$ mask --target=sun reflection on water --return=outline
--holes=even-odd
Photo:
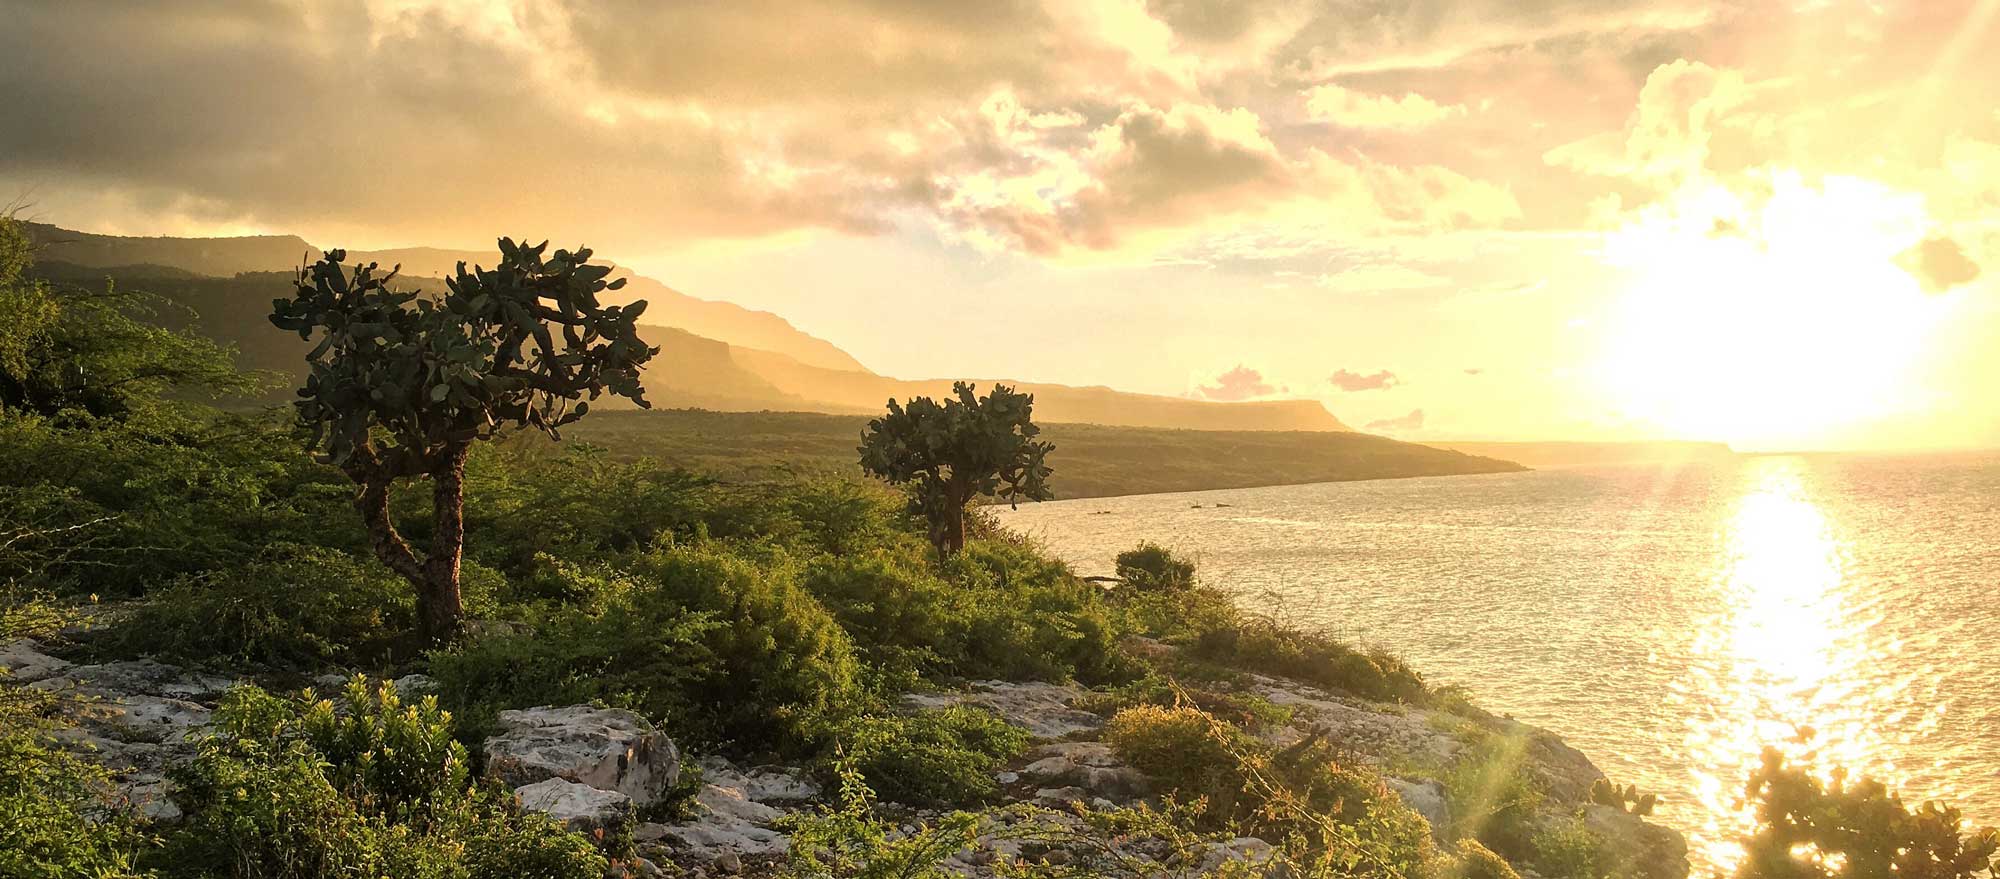
[[[1695,858],[1729,870],[1741,856],[1738,840],[1752,827],[1752,815],[1742,802],[1742,786],[1764,745],[1776,746],[1825,770],[1838,765],[1897,785],[1903,776],[1889,758],[1875,721],[1892,712],[1902,687],[1894,682],[1872,683],[1868,665],[1897,647],[1874,643],[1869,636],[1876,618],[1848,592],[1851,539],[1816,504],[1806,466],[1797,458],[1771,457],[1746,462],[1743,491],[1718,533],[1722,551],[1714,582],[1715,611],[1693,640],[1690,674],[1677,688],[1677,708],[1687,711],[1686,744],[1693,793],[1704,816],[1694,821],[1690,840]]]

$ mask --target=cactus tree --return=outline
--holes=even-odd
[[[954,396],[941,404],[927,397],[915,397],[905,407],[890,399],[887,416],[870,421],[859,448],[861,464],[867,472],[909,489],[911,510],[929,521],[931,540],[942,555],[962,550],[965,540],[964,507],[979,496],[997,496],[1013,505],[1022,499],[1041,501],[1053,497],[1045,481],[1052,471],[1045,462],[1053,444],[1035,440],[1040,430],[1031,420],[1033,397],[997,383],[986,397],[976,397],[973,385],[961,381],[954,384]]]
[[[621,307],[600,305],[599,294],[623,286],[623,280],[606,282],[609,267],[589,264],[590,250],[558,250],[544,259],[547,243],[530,247],[501,238],[499,264],[491,270],[459,263],[441,298],[390,287],[397,270],[381,273],[375,264],[347,266],[345,252],[337,249],[298,273],[293,298],[274,300],[271,322],[317,343],[307,356],[310,371],[295,403],[299,423],[311,431],[308,449],[345,472],[357,485],[354,504],[366,523],[375,555],[416,588],[421,634],[434,641],[453,637],[463,624],[459,576],[463,544],[463,476],[470,445],[512,428],[535,428],[555,436],[559,428],[585,415],[589,401],[609,392],[645,407],[639,370],[657,351],[638,338],[635,324],[646,302]],[[420,558],[398,531],[390,515],[390,488],[400,480],[431,479],[433,518],[429,545]]]

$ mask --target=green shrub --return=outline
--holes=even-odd
[[[1611,873],[1615,865],[1613,856],[1602,838],[1592,831],[1579,819],[1572,817],[1544,824],[1533,835],[1533,852],[1527,861],[1538,873],[1551,879],[1601,879]]]
[[[837,555],[848,554],[886,545],[914,548],[922,545],[915,539],[914,524],[907,518],[901,498],[876,484],[845,479],[824,478],[802,482],[790,488],[781,500],[800,528],[799,539],[806,548]]]
[[[1447,835],[1456,838],[1474,838],[1484,846],[1517,862],[1533,858],[1537,850],[1537,811],[1545,799],[1527,765],[1525,738],[1487,733],[1470,742],[1441,777],[1446,788],[1451,824]]]
[[[1786,766],[1786,758],[1776,749],[1766,748],[1746,787],[1747,800],[1755,806],[1758,829],[1744,841],[1745,857],[1735,874],[1740,879],[1858,879],[1881,876],[1916,877],[1923,879],[1981,879],[1999,870],[2000,832],[1993,829],[1966,830],[1959,810],[1932,801],[1914,809],[1904,806],[1899,796],[1880,783],[1869,780],[1851,781],[1838,769],[1824,782],[1803,766]]]
[[[380,566],[338,551],[306,546],[280,546],[240,568],[185,576],[154,594],[109,633],[111,650],[187,663],[222,662],[238,667],[250,664],[276,669],[306,671],[332,664],[358,663],[380,656],[412,627],[414,613],[409,588]]]
[[[1424,703],[1430,694],[1420,675],[1392,655],[1382,650],[1362,652],[1322,634],[1289,628],[1270,619],[1253,618],[1202,633],[1191,646],[1194,656],[1227,666],[1261,672],[1334,689],[1371,699]]]
[[[230,875],[242,877],[308,877],[346,875],[480,879],[507,877],[596,879],[608,864],[587,839],[541,816],[522,814],[504,787],[470,780],[466,750],[452,739],[450,720],[431,699],[404,706],[389,687],[358,679],[349,686],[340,709],[306,695],[282,698],[250,686],[231,690],[214,716],[214,726],[193,761],[175,774],[178,801],[187,814],[167,840],[159,862],[169,875]]]
[[[134,866],[134,857],[148,844],[129,815],[112,807],[105,772],[100,766],[55,749],[33,727],[28,718],[0,704],[0,875],[14,879],[70,879],[75,876],[120,879],[144,875]]]
[[[843,725],[835,740],[872,789],[885,798],[904,804],[926,806],[971,805],[989,800],[999,792],[993,774],[1008,760],[1024,751],[1029,735],[985,710],[962,706],[907,715],[870,716],[857,718]]]
[[[1020,542],[982,539],[972,541],[944,563],[942,578],[963,592],[975,610],[967,655],[957,672],[964,676],[1058,681],[1072,677],[1089,685],[1130,678],[1132,670],[1117,645],[1121,630],[1116,616],[1096,588],[1079,580],[1062,564]]]
[[[560,608],[528,626],[491,632],[432,655],[432,673],[474,730],[482,728],[499,709],[599,700],[663,720],[669,730],[689,744],[733,743],[746,748],[778,748],[788,754],[810,753],[829,722],[868,707],[852,643],[827,610],[798,586],[795,566],[780,555],[760,564],[718,544],[697,547],[665,547],[625,559],[621,565],[574,570],[596,581],[602,606]]]
[[[1520,879],[1519,875],[1508,862],[1473,839],[1460,839],[1457,845],[1455,858],[1447,875],[1451,879]]]
[[[1127,763],[1159,781],[1163,788],[1185,801],[1204,800],[1206,815],[1224,821],[1247,811],[1243,760],[1251,744],[1235,730],[1197,708],[1141,705],[1120,711],[1105,725],[1104,738]]]
[[[1193,562],[1180,558],[1164,547],[1147,540],[1134,549],[1119,553],[1115,560],[1115,574],[1126,586],[1139,591],[1178,591],[1190,588],[1195,584],[1195,566]]]
[[[979,840],[979,816],[963,812],[947,813],[935,825],[923,821],[908,829],[876,813],[875,798],[858,769],[844,762],[834,766],[839,782],[839,803],[781,818],[781,826],[790,833],[791,843],[782,875],[788,879],[956,879],[959,874],[946,868],[943,863],[955,853],[972,848]]]

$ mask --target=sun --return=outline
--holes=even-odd
[[[1628,277],[1608,317],[1597,375],[1613,407],[1630,420],[1675,438],[1722,440],[1744,448],[1806,448],[1846,442],[1870,423],[1918,409],[1927,401],[1913,378],[1929,339],[1948,310],[1948,299],[1929,295],[1897,260],[1931,228],[1921,198],[1854,177],[1807,182],[1795,173],[1767,174],[1753,192],[1740,192],[1712,183],[1694,187],[1608,236],[1603,257]]]

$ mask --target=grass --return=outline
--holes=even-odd
[[[1507,472],[1526,469],[1517,464],[1358,433],[1265,431],[1201,431],[1072,424],[1044,424],[1043,437],[1055,443],[1057,470],[1051,482],[1059,499],[1389,478]],[[858,472],[856,449],[867,417],[809,413],[664,410],[649,412],[602,412],[566,430],[565,436],[604,446],[618,459],[649,457],[735,481],[789,475],[851,475]]]

